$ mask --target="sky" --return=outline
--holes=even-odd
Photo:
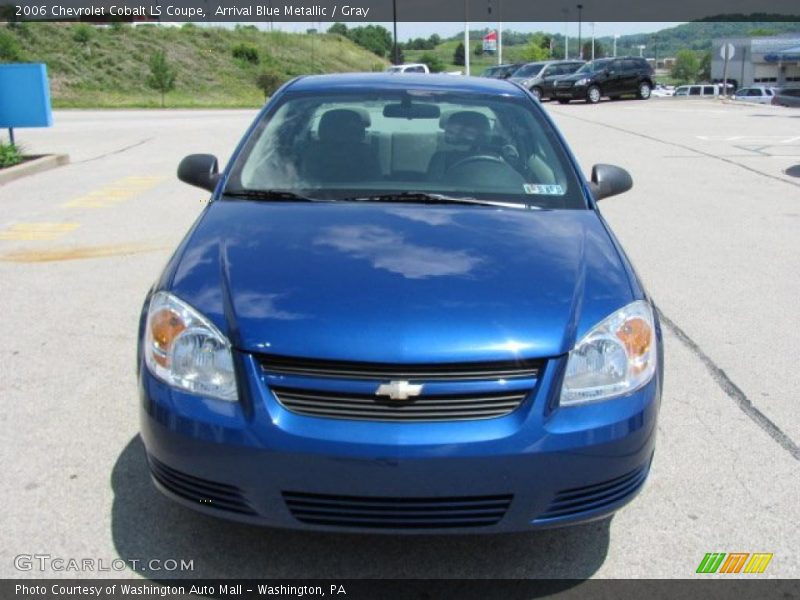
[[[448,37],[464,31],[464,24],[457,22],[407,23],[400,22],[398,26],[398,40],[405,41],[411,38],[422,37],[426,38],[435,33],[443,37]],[[676,26],[680,22],[628,22],[620,23],[598,22],[594,25],[596,37],[642,33],[649,33]],[[516,22],[503,24],[502,28],[522,32],[529,32],[540,31],[564,34],[566,25],[569,37],[578,35],[578,22],[565,23],[563,22],[535,23]],[[286,31],[303,32],[310,28],[325,29],[329,24],[302,22],[304,23],[275,23],[274,28]],[[498,23],[476,22],[471,22],[470,29],[496,28]],[[360,23],[345,23],[350,27],[369,24],[376,24],[381,25],[391,31],[393,23]],[[582,36],[591,37],[592,27],[590,23],[584,22],[582,26]],[[262,24],[264,28],[270,27]]]

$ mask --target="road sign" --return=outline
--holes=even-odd
[[[735,49],[732,43],[725,43],[720,48],[720,57],[724,60],[729,60],[733,58],[735,54]],[[727,57],[726,54],[726,49],[727,51]]]

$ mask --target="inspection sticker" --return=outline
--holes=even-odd
[[[526,194],[549,195],[564,195],[564,191],[561,185],[530,184],[524,184],[523,187]]]

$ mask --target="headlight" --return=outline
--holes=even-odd
[[[151,299],[146,323],[145,357],[146,363],[153,375],[170,385],[193,393],[235,402],[238,397],[230,344],[214,325],[193,308],[176,297],[166,292],[158,292]]]
[[[524,87],[529,87],[533,82],[533,80],[531,79],[526,79],[521,82]]]
[[[579,86],[583,86],[588,84],[589,82],[589,78],[583,78],[576,81],[574,85]]]
[[[654,319],[651,307],[646,301],[635,301],[614,313],[599,323],[580,340],[570,352],[560,398],[560,405],[567,406],[607,399],[633,392],[648,383],[655,372],[657,357]]]

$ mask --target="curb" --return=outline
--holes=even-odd
[[[69,163],[69,155],[65,154],[54,154],[52,155],[47,155],[28,161],[16,166],[0,170],[0,185],[28,176],[52,169]]]

